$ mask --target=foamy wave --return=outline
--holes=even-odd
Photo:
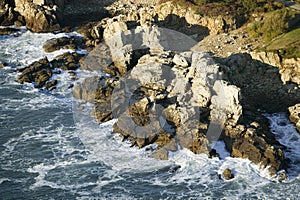
[[[287,150],[285,152],[285,156],[291,160],[290,168],[288,170],[288,174],[290,179],[292,179],[292,180],[296,178],[300,179],[300,166],[299,168],[300,162],[300,136],[295,127],[290,121],[287,117],[285,113],[278,113],[270,115],[266,115],[270,122],[271,130],[275,135],[277,139],[281,144],[286,146]]]
[[[0,48],[1,62],[12,63],[12,64],[20,67],[24,67],[44,57],[46,57],[50,60],[54,59],[57,55],[60,55],[66,52],[74,52],[74,50],[60,50],[50,53],[44,52],[43,47],[44,42],[50,39],[55,38],[65,37],[78,36],[82,36],[76,32],[68,33],[61,33],[57,34],[47,33],[33,33],[29,31],[22,31],[18,37],[10,36],[0,36],[1,43]],[[87,53],[81,50],[80,53]]]

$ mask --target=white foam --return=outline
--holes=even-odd
[[[0,48],[1,62],[12,63],[20,67],[25,67],[34,62],[42,58],[46,57],[50,60],[54,59],[58,55],[60,55],[66,52],[74,52],[74,50],[60,50],[50,53],[44,52],[43,47],[44,42],[50,39],[55,38],[65,37],[78,36],[82,36],[76,32],[68,33],[61,33],[57,34],[47,33],[33,33],[29,31],[25,31],[23,30],[18,37],[10,36],[0,36],[1,43]],[[86,53],[85,51],[81,50],[82,53]]]
[[[210,144],[211,148],[215,149],[218,154],[219,154],[221,159],[226,159],[224,158],[230,157],[230,152],[228,152],[225,146],[225,143],[222,141],[215,141]]]
[[[8,181],[10,181],[10,179],[6,178],[1,178],[0,181],[0,185],[5,182]]]
[[[275,113],[277,114],[266,115],[270,122],[271,130],[275,135],[277,140],[283,145],[287,146],[287,150],[284,152],[286,157],[291,159],[291,164],[289,169],[288,170],[288,175],[290,179],[299,178],[300,178],[300,166],[299,168],[300,162],[300,136],[295,127],[295,125],[290,122],[285,113]]]

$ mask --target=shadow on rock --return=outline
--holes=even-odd
[[[299,102],[300,98],[300,90],[296,84],[292,83],[288,83],[284,84],[281,80],[280,75],[278,68],[261,62],[257,60],[253,60],[249,54],[244,54],[240,53],[229,56],[221,61],[227,67],[224,67],[224,72],[228,78],[231,84],[233,84],[241,88],[242,101],[243,109],[246,111],[259,111],[267,113],[282,112],[286,112],[288,107],[292,106]]]
[[[199,25],[191,24],[188,23],[184,17],[181,17],[174,14],[169,14],[165,19],[157,22],[158,26],[170,29],[175,30],[179,32],[183,33],[190,36],[194,39],[198,41],[202,40],[202,39],[210,34],[210,31],[207,27]]]

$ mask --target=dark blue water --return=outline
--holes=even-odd
[[[94,122],[87,112],[74,109],[78,102],[72,98],[72,89],[67,89],[71,81],[66,72],[57,76],[60,85],[56,91],[49,92],[35,89],[30,84],[22,86],[16,82],[16,75],[15,68],[24,66],[33,60],[44,56],[40,43],[54,35],[48,34],[41,35],[24,32],[22,36],[18,38],[11,37],[3,38],[0,44],[0,62],[8,62],[10,66],[0,71],[0,199],[300,199],[300,193],[300,160],[300,138],[284,114],[275,114],[269,116],[272,123],[272,128],[282,143],[290,145],[291,149],[286,153],[294,162],[289,172],[289,180],[283,183],[274,182],[267,176],[267,172],[252,164],[247,160],[230,158],[224,148],[224,143],[216,143],[217,151],[222,155],[220,159],[216,158],[210,159],[203,155],[196,155],[184,149],[172,154],[169,161],[159,161],[149,157],[150,152],[145,149],[129,148],[130,144],[121,142],[119,137],[111,133],[113,121],[100,126]],[[228,182],[218,178],[218,174],[228,167],[234,170],[236,178]],[[181,165],[180,169],[174,173],[170,172],[169,168],[175,165]],[[78,77],[83,76],[83,72],[78,71]],[[32,58],[29,53],[36,53]]]

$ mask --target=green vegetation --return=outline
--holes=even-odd
[[[298,28],[296,29],[291,31],[287,33],[281,35],[273,41],[266,47],[265,48],[266,51],[275,51],[279,53],[282,57],[287,58],[293,58],[300,57],[300,28]]]
[[[289,26],[290,22],[294,20],[296,16],[296,11],[291,10],[287,9],[280,9],[282,10],[278,10],[268,13],[266,13],[261,21],[256,21],[251,24],[248,28],[248,32],[252,37],[256,38],[261,37],[267,42],[271,41],[274,38],[286,32],[292,28],[292,27]]]

